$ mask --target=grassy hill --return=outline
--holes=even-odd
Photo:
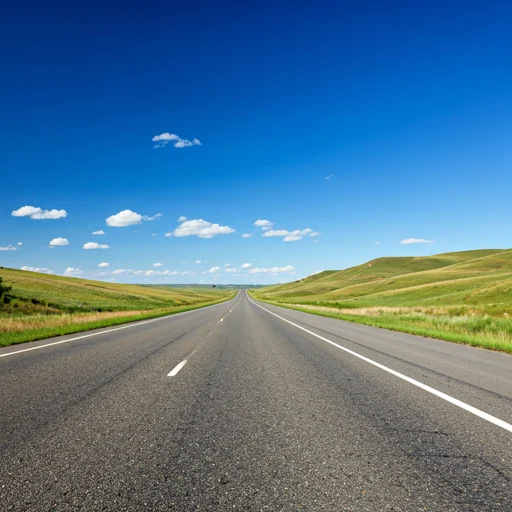
[[[0,277],[5,285],[12,286],[12,290],[0,302],[0,346],[69,333],[141,319],[155,317],[200,307],[227,299],[237,293],[230,290],[224,290],[208,288],[187,288],[155,287],[110,283],[17,270],[0,267]]]
[[[318,313],[376,325],[466,342],[483,346],[476,338],[484,336],[494,343],[493,349],[506,343],[507,351],[512,351],[512,285],[512,250],[490,249],[440,254],[426,257],[392,257],[380,258],[349,269],[338,271],[329,270],[292,283],[266,287],[254,292],[258,298],[286,305],[299,306]],[[446,335],[448,331],[458,336]]]

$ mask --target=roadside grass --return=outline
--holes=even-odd
[[[426,337],[439,339],[458,343],[512,354],[512,322],[506,318],[498,318],[487,315],[438,315],[415,311],[411,307],[409,312],[403,311],[409,308],[399,308],[401,311],[389,311],[393,308],[377,308],[373,311],[369,311],[370,307],[360,311],[356,309],[342,310],[317,306],[285,303],[266,300],[254,295],[252,297],[274,305],[327,317]]]
[[[56,336],[146,319],[164,316],[219,303],[234,297],[236,291],[198,288],[155,287],[110,283],[3,268],[0,268],[0,277],[5,285],[13,287],[0,298],[0,346],[4,346]]]
[[[292,283],[265,287],[252,292],[255,298],[273,304],[333,318],[337,318],[363,324],[512,353],[512,250],[490,249],[441,254],[428,257],[414,257],[379,258],[358,266],[340,271],[326,271]]]
[[[142,320],[162,317],[218,304],[229,300],[235,296],[237,292],[230,292],[218,300],[171,308],[156,309],[151,311],[132,311],[84,313],[70,313],[46,315],[41,314],[24,316],[0,316],[0,346],[5,346],[63,335],[70,334]]]

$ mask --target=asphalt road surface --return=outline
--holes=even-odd
[[[102,510],[225,510],[284,511],[307,510],[350,511],[512,511],[512,356],[363,326],[253,302],[243,291],[235,299],[219,305],[166,318],[98,331],[9,347],[0,350],[0,511]]]

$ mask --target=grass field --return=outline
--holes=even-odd
[[[154,287],[108,283],[97,281],[43,274],[12,269],[0,268],[0,276],[5,284],[13,287],[0,305],[0,346],[30,341],[143,319],[163,316],[221,302],[235,295],[236,291],[201,288],[186,288]]]
[[[428,257],[412,257],[380,258],[355,267],[340,271],[326,271],[292,283],[266,287],[252,292],[256,298],[318,314],[396,330],[458,342],[512,353],[512,250],[491,249],[442,254]]]

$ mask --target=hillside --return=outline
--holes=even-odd
[[[177,306],[184,306],[213,300],[224,295],[226,292],[203,288],[199,289],[187,288],[153,287],[111,283],[45,274],[5,268],[0,268],[0,276],[6,284],[13,287],[10,293],[11,301],[9,308],[17,308],[20,312],[38,310],[42,308],[65,312],[150,310],[154,309]]]
[[[326,271],[292,283],[267,287],[257,291],[260,297],[272,300],[287,302],[342,302],[343,307],[386,306],[450,305],[496,303],[503,305],[512,305],[512,294],[508,293],[512,286],[512,250],[491,249],[440,254],[426,257],[390,257],[380,258],[342,271]]]
[[[257,298],[321,315],[431,337],[512,353],[512,250],[490,249],[441,254],[427,257],[389,257],[376,259],[355,267],[339,271],[329,270],[292,283],[266,287],[251,292]]]
[[[12,290],[0,297],[0,346],[40,339],[113,325],[138,320],[163,316],[213,304],[234,296],[237,291],[206,288],[193,288],[155,287],[110,283],[17,270],[0,267],[0,277],[3,281],[3,285],[12,286]]]

